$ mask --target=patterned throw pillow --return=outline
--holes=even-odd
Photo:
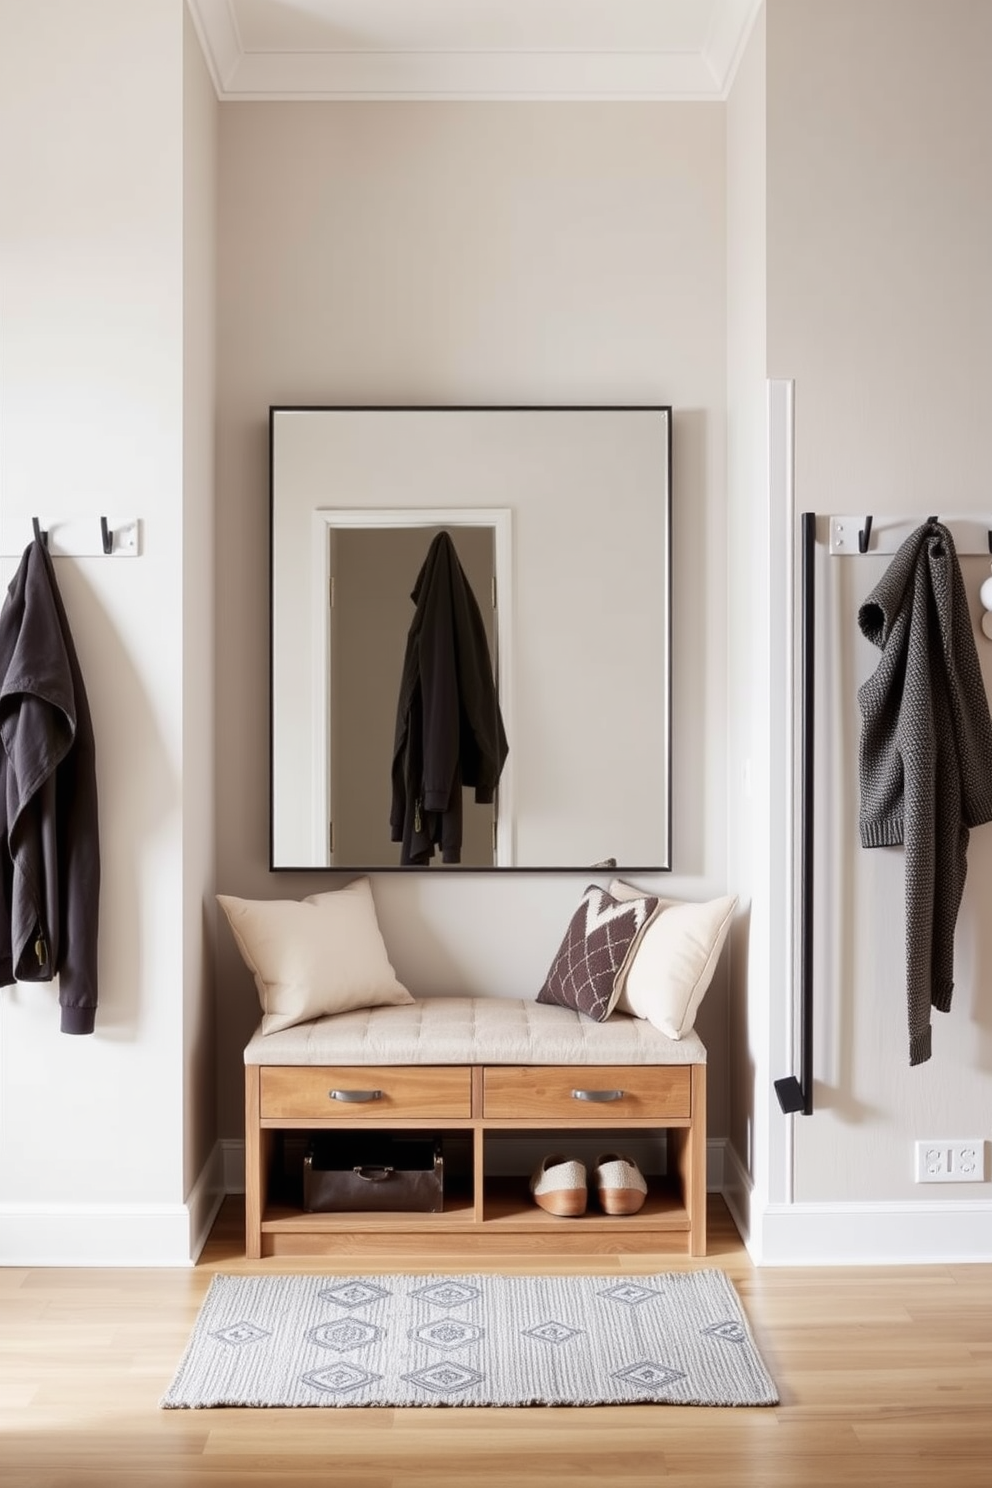
[[[609,1017],[619,996],[622,972],[659,904],[657,897],[643,897],[625,902],[619,901],[605,890],[594,885],[588,888],[578,909],[573,916],[544,983],[537,997],[537,1002],[565,1006],[599,1022]]]

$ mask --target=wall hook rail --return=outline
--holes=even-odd
[[[52,558],[98,556],[118,558],[139,556],[142,549],[142,519],[135,517],[115,517],[88,515],[62,517],[50,516],[44,527],[37,516],[10,516],[5,503],[0,519],[0,558],[19,558],[33,539],[43,541]]]
[[[864,554],[878,559],[895,554],[903,542],[921,525],[938,523],[950,532],[959,558],[992,554],[992,529],[987,512],[935,516],[926,510],[921,514],[901,513],[863,517],[857,514],[831,515],[828,519],[829,552],[831,556],[857,557]]]

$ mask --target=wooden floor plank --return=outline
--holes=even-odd
[[[159,1407],[214,1272],[317,1271],[331,1274],[354,1271],[354,1260],[246,1262],[243,1252],[242,1211],[237,1200],[227,1200],[200,1263],[192,1269],[90,1270],[13,1268],[0,1272],[0,1485],[4,1488],[323,1488],[544,1488],[550,1483],[631,1488],[990,1488],[992,1470],[992,1266],[754,1269],[721,1201],[713,1199],[708,1217],[713,1249],[703,1262],[660,1254],[552,1262],[532,1255],[503,1267],[467,1254],[440,1262],[428,1251],[375,1257],[368,1271],[501,1270],[638,1275],[719,1265],[734,1282],[783,1402],[775,1408],[729,1410],[641,1405],[589,1408],[366,1410],[361,1409],[162,1411]]]

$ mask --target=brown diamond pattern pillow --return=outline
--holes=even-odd
[[[575,1010],[596,1021],[604,1021],[611,1013],[619,997],[622,984],[621,974],[660,904],[657,897],[647,896],[626,901],[617,900],[605,890],[594,885],[586,890],[581,903],[574,915],[537,998],[538,1003],[555,1004]]]

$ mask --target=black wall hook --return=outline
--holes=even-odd
[[[859,552],[863,554],[868,552],[873,520],[872,515],[866,515],[864,528],[859,530],[858,539]]]
[[[103,553],[106,555],[111,555],[113,551],[113,533],[109,530],[107,519],[104,515],[100,517]]]
[[[38,517],[32,517],[33,530],[35,539],[41,541],[46,548],[48,547],[48,532],[40,527],[40,523]]]

